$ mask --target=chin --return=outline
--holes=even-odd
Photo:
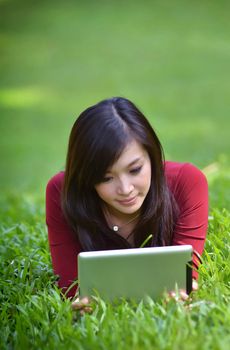
[[[126,214],[133,214],[139,210],[140,210],[140,209],[142,205],[142,203],[140,204],[136,204],[133,206],[128,207],[124,208],[118,208],[116,209],[123,213]]]

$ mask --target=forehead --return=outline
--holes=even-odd
[[[119,157],[113,164],[109,169],[111,171],[116,170],[116,169],[129,166],[132,163],[139,160],[144,159],[149,156],[145,149],[140,143],[133,139],[129,142],[127,144]]]

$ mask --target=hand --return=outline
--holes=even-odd
[[[181,289],[180,289],[177,294],[175,291],[173,291],[169,292],[169,297],[175,299],[177,301],[185,301],[189,299],[189,295],[187,294],[185,290]],[[192,291],[197,291],[198,289],[198,285],[197,281],[193,279],[192,284]]]
[[[76,310],[79,311],[82,316],[85,313],[92,313],[93,310],[91,305],[90,303],[90,299],[87,297],[80,298],[78,296],[75,301],[72,302],[72,310]]]
[[[194,278],[192,281],[192,291],[197,291],[198,289],[198,283]]]

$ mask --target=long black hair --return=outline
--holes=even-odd
[[[172,195],[169,190],[166,181],[164,171],[164,155],[161,144],[155,132],[148,121],[139,109],[130,100],[120,97],[114,97],[100,102],[84,110],[75,122],[70,134],[66,164],[64,183],[62,194],[62,207],[67,220],[77,235],[83,250],[96,250],[126,248],[131,246],[125,239],[108,227],[102,209],[101,201],[95,189],[95,185],[101,182],[108,168],[117,160],[128,143],[134,139],[142,145],[148,153],[151,161],[151,183],[150,188],[141,208],[141,215],[134,232],[134,243],[136,247],[140,246],[145,239],[151,234],[153,235],[152,241],[147,244],[153,246],[160,245],[170,245],[177,214],[177,207]]]

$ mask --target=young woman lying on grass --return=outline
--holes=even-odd
[[[206,178],[201,171],[191,164],[165,161],[161,144],[156,134],[145,117],[132,102],[124,98],[117,97],[105,100],[83,111],[74,124],[70,136],[65,172],[60,172],[51,178],[47,186],[46,199],[46,218],[50,248],[54,273],[60,276],[59,285],[64,293],[77,277],[77,256],[80,251],[115,249],[139,247],[151,233],[152,237],[145,246],[158,246],[192,244],[194,250],[193,259],[193,289],[197,288],[197,269],[199,262],[199,257],[202,253],[206,236],[208,217],[208,191]],[[77,307],[84,308],[87,304],[87,299],[73,304]],[[75,286],[68,293],[68,297],[73,297],[77,291]],[[181,291],[182,298],[186,297],[185,292]]]

